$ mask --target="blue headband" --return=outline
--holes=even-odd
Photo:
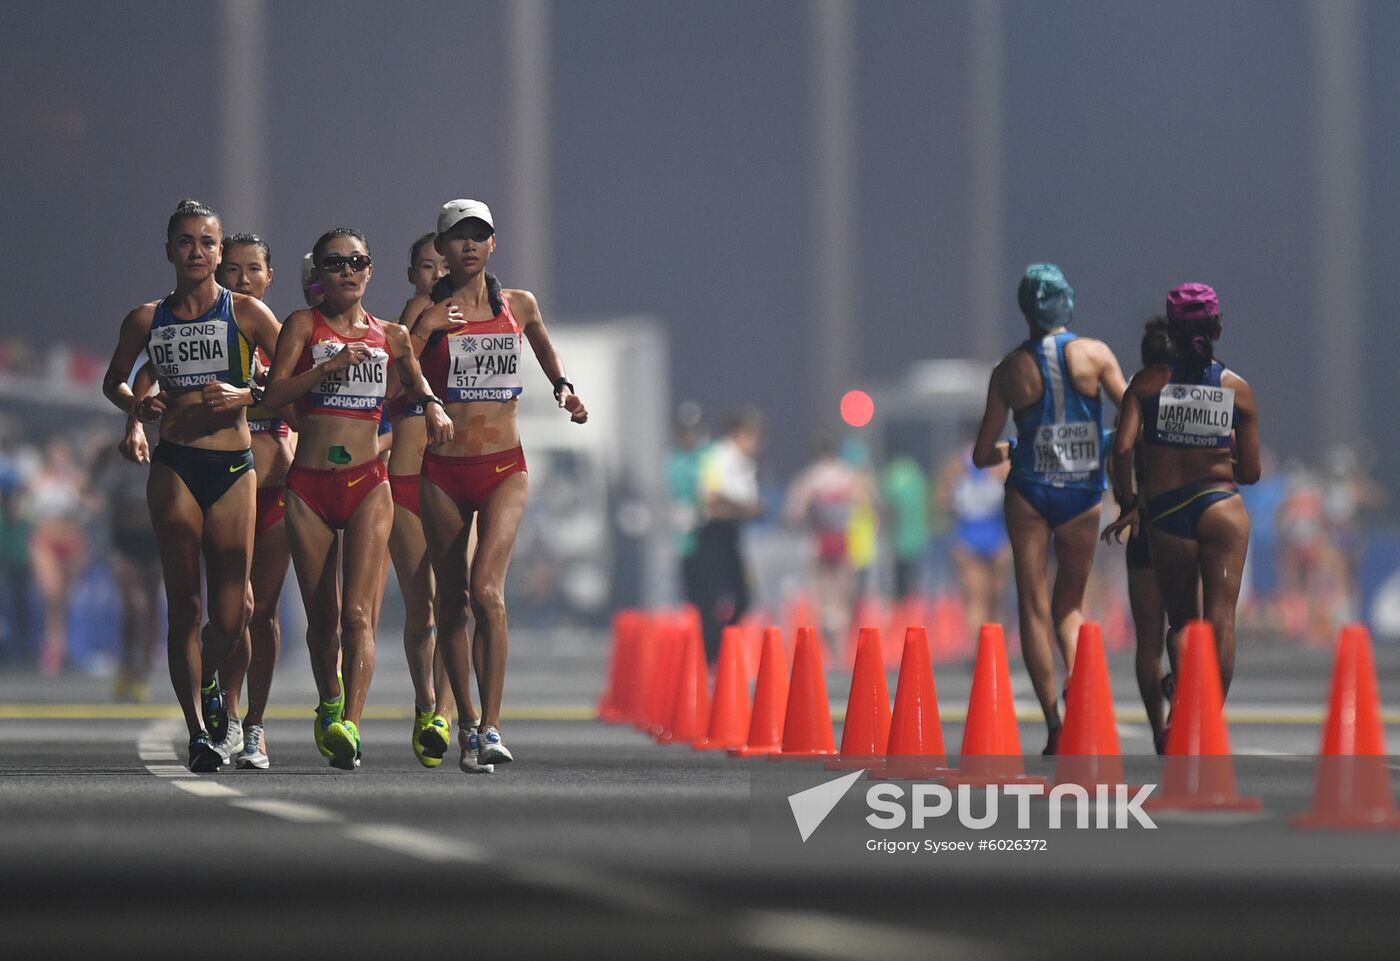
[[[1074,292],[1059,267],[1048,263],[1035,263],[1027,267],[1020,282],[1018,290],[1018,304],[1026,319],[1042,329],[1047,330],[1067,325],[1072,321],[1074,312]]]

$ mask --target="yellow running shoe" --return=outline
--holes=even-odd
[[[323,737],[324,744],[330,752],[329,758],[331,766],[344,770],[353,770],[359,765],[360,755],[360,737],[358,729],[354,722],[343,719],[338,719],[330,724],[325,730]]]
[[[332,754],[325,742],[324,738],[326,730],[334,723],[343,719],[344,703],[344,692],[334,701],[328,701],[322,700],[316,709],[313,724],[313,730],[315,743],[318,750],[324,757],[330,758]]]
[[[415,714],[412,746],[419,763],[428,768],[435,768],[439,766],[450,746],[451,734],[450,722],[443,716],[432,711]]]

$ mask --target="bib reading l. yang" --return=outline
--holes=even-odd
[[[1090,422],[1061,423],[1044,423],[1036,429],[1034,443],[1034,470],[1052,480],[1069,480],[1071,475],[1084,475],[1100,469],[1100,425]]]
[[[1193,446],[1217,446],[1221,438],[1228,438],[1233,426],[1235,391],[1231,388],[1202,385],[1169,383],[1162,390],[1159,396],[1156,430],[1160,438],[1171,443]]]
[[[522,393],[520,365],[521,335],[513,331],[498,333],[456,333],[447,335],[448,370],[446,380],[447,400],[458,402],[483,401],[510,401]]]
[[[386,351],[378,347],[370,349],[369,356],[362,362],[341,370],[327,373],[312,392],[314,402],[317,406],[350,410],[374,410],[382,402],[386,392],[388,355]],[[341,351],[345,345],[334,340],[314,344],[311,349],[313,365],[318,368]]]
[[[202,322],[165,324],[154,330],[148,344],[148,351],[163,385],[176,389],[200,386],[219,380],[219,375],[230,368],[228,352],[228,323],[223,320],[207,320]]]

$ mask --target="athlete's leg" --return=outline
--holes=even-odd
[[[1199,587],[1199,554],[1197,541],[1165,533],[1149,523],[1147,530],[1155,578],[1157,583],[1168,623],[1166,643],[1168,657],[1173,671],[1177,669],[1185,626],[1188,622],[1201,616],[1201,599]]]
[[[507,619],[504,590],[506,576],[518,529],[522,519],[528,495],[528,474],[516,473],[503,480],[488,497],[477,514],[478,544],[470,569],[470,600],[476,622],[473,652],[479,687],[482,727],[500,726],[500,712],[508,648]]]
[[[140,560],[118,551],[112,551],[109,560],[111,573],[121,606],[119,678],[122,682],[117,695],[131,697],[131,685],[145,674],[140,671],[139,652],[148,642],[142,635],[153,618]]]
[[[252,594],[249,584],[255,521],[256,476],[249,471],[236,482],[205,512],[202,544],[207,582],[208,621],[203,632],[204,642],[201,681],[207,684],[244,637],[252,608]]]
[[[1084,599],[1090,576],[1099,533],[1100,507],[1096,506],[1056,528],[1053,535],[1057,570],[1051,597],[1051,615],[1067,676],[1072,671],[1079,629],[1083,621]]]
[[[1165,641],[1165,618],[1162,599],[1152,568],[1135,567],[1128,570],[1128,594],[1136,633],[1136,673],[1139,690],[1155,740],[1161,735],[1165,722],[1165,706],[1162,685],[1161,659]]]
[[[989,621],[999,621],[1001,618],[1012,567],[1012,553],[1009,542],[1000,548],[989,564],[990,577],[988,617]]]
[[[420,509],[425,537],[430,554],[436,587],[436,647],[442,658],[452,690],[459,704],[469,705],[472,668],[472,638],[469,632],[468,555],[468,530],[471,525],[471,513],[464,514],[451,497],[434,484],[424,481],[420,488]]]
[[[385,577],[386,551],[392,520],[393,505],[387,480],[367,494],[345,528],[342,546],[344,597],[340,618],[344,673],[346,690],[345,717],[358,725],[376,664],[375,626]]]
[[[245,725],[262,725],[273,676],[280,652],[280,626],[278,607],[290,561],[290,555],[286,523],[284,518],[257,534],[250,577],[254,602],[249,628],[251,643],[251,661],[248,671],[248,701]]]
[[[312,669],[319,695],[323,701],[334,701],[341,697],[342,689],[338,675],[340,663],[340,547],[338,535],[289,487],[285,497],[285,521],[289,547],[307,618],[307,643]]]
[[[163,463],[151,464],[148,482],[148,504],[159,547],[167,601],[167,652],[170,677],[191,738],[205,729],[199,696],[202,662],[199,638],[203,611],[201,592],[200,548],[203,535],[204,517],[195,499],[178,475]]]
[[[43,610],[43,639],[40,662],[44,674],[57,674],[63,669],[67,646],[68,593],[66,563],[61,556],[62,548],[53,544],[45,537],[34,537],[31,546],[31,561],[35,579],[39,588]]]
[[[434,686],[433,678],[435,621],[433,609],[434,582],[421,522],[417,515],[400,504],[394,504],[394,517],[389,539],[389,550],[405,609],[403,641],[408,668],[415,695],[415,706],[419,712],[435,710],[439,695]]]
[[[963,598],[965,619],[971,632],[975,635],[982,625],[991,621],[989,610],[984,602],[987,591],[985,583],[986,573],[980,558],[972,551],[961,545],[955,545],[952,550],[961,594]]]
[[[1053,656],[1050,639],[1051,617],[1047,571],[1051,532],[1041,515],[1014,489],[1008,488],[1005,497],[1005,517],[1012,548],[1023,659],[1049,729],[1056,732],[1061,724],[1053,667]]]
[[[245,628],[244,632],[223,663],[218,673],[219,684],[226,697],[225,701],[230,717],[238,717],[243,685],[248,673],[252,655],[252,642],[249,628]],[[250,582],[249,589],[249,609],[255,608],[255,601]]]
[[[1227,695],[1232,681],[1235,659],[1235,619],[1250,531],[1250,522],[1242,497],[1233,496],[1213,504],[1204,511],[1197,525],[1205,618],[1211,622],[1215,634],[1220,665],[1222,693]]]

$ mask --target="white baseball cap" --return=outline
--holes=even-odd
[[[468,199],[456,199],[448,202],[442,207],[437,220],[437,233],[441,235],[446,233],[463,220],[473,218],[483,221],[494,230],[494,225],[489,207],[484,202]]]

